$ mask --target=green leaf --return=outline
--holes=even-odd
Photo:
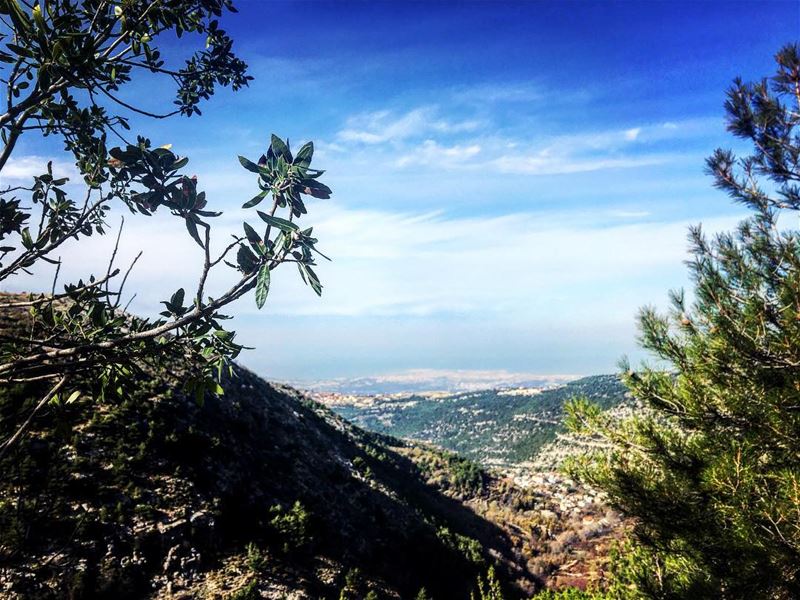
[[[196,224],[191,218],[187,217],[185,220],[187,230],[191,236],[198,244],[201,248],[205,248],[199,235]]]
[[[313,142],[309,142],[304,145],[301,148],[298,152],[294,160],[294,164],[300,166],[307,168],[310,164],[313,156],[314,148]]]
[[[268,224],[288,232],[297,230],[299,226],[285,219],[269,215],[261,211],[257,211],[260,218]]]
[[[274,241],[272,247],[276,252],[283,248],[288,238],[282,230],[276,237]]]
[[[105,325],[107,321],[105,308],[103,304],[97,301],[92,307],[89,312],[91,321],[94,326],[99,327]]]
[[[171,305],[176,308],[181,308],[183,305],[185,297],[185,291],[182,287],[173,294],[170,300]]]
[[[29,49],[15,44],[9,43],[5,45],[11,50],[20,56],[24,56],[30,58],[34,58],[34,53]]]
[[[265,303],[268,294],[270,282],[270,273],[268,265],[264,264],[261,268],[257,276],[257,279],[255,296],[257,308],[261,309]]]
[[[322,286],[318,277],[311,267],[307,264],[302,263],[298,263],[297,266],[304,283],[312,287],[312,288],[318,296],[322,296]]]
[[[264,190],[257,195],[249,201],[243,204],[242,208],[250,208],[259,204],[268,194],[270,190]]]
[[[258,165],[254,163],[240,155],[238,158],[242,166],[249,171],[255,173],[259,173],[259,169]]]
[[[28,250],[33,250],[34,244],[28,227],[25,227],[21,233],[22,243],[24,247]]]
[[[256,232],[249,224],[245,222],[243,226],[246,236],[248,240],[255,248],[259,248],[264,244],[261,238]]]
[[[258,263],[258,259],[257,258],[250,249],[243,245],[240,245],[237,254],[237,262],[241,270],[246,273],[251,273],[255,268]]]
[[[309,278],[309,280],[318,282],[319,284],[319,279],[315,272],[313,270],[309,265],[304,265],[305,267],[306,272]]]
[[[332,191],[329,187],[315,180],[306,178],[302,181],[304,186],[303,193],[307,194],[319,199],[326,199],[330,198]]]
[[[282,156],[287,163],[292,163],[292,156],[287,144],[274,134],[272,134],[271,139],[271,145],[273,152],[276,156]]]
[[[69,396],[65,402],[67,405],[71,404],[77,400],[80,396],[81,395],[80,391],[76,390]]]

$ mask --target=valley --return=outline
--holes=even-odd
[[[540,452],[546,448],[550,457],[563,429],[564,403],[574,397],[584,397],[596,403],[603,409],[611,409],[629,401],[624,387],[615,375],[597,375],[565,382],[526,387],[502,387],[453,393],[443,392],[423,392],[412,394],[383,394],[361,395],[324,392],[311,392],[312,396],[352,423],[371,431],[408,439],[431,443],[477,461],[484,466],[504,469],[535,465]]]

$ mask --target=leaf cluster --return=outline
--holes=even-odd
[[[5,168],[21,135],[59,136],[74,159],[83,184],[55,174],[52,161],[31,183],[0,188],[0,282],[14,280],[49,264],[55,271],[50,292],[0,299],[0,310],[19,316],[27,331],[0,331],[0,383],[49,382],[50,389],[10,439],[0,440],[0,454],[23,434],[33,417],[47,404],[78,391],[101,401],[109,394],[121,395],[141,368],[179,360],[195,365],[185,380],[186,391],[202,402],[206,393],[221,394],[220,379],[243,348],[225,326],[222,308],[253,291],[259,309],[266,303],[272,271],[285,261],[296,264],[304,281],[321,295],[322,285],[314,267],[318,252],[312,228],[300,228],[296,221],[307,213],[304,197],[329,198],[332,191],[318,179],[324,172],[312,168],[313,144],[309,141],[294,156],[287,143],[273,135],[265,154],[255,164],[241,157],[242,166],[257,175],[258,197],[244,206],[251,209],[271,195],[272,208],[255,214],[264,224],[258,230],[249,223],[226,245],[214,252],[212,222],[221,213],[213,210],[196,177],[185,172],[189,159],[172,151],[170,144],[156,147],[145,136],[126,137],[130,112],[155,119],[200,113],[199,103],[210,98],[219,85],[239,90],[251,79],[218,20],[224,12],[235,12],[231,0],[41,0],[34,5],[18,0],[0,0],[0,80],[6,87],[5,109],[0,108],[0,173]],[[192,292],[185,285],[170,293],[156,319],[128,315],[122,302],[126,282],[139,256],[125,270],[116,264],[122,225],[105,273],[89,273],[78,282],[59,283],[62,260],[57,254],[66,242],[108,233],[108,215],[115,206],[124,206],[138,217],[149,217],[161,209],[180,220],[201,251],[200,274]],[[123,100],[122,89],[144,73],[173,86],[175,108],[162,114]],[[227,264],[239,273],[232,286],[211,296],[207,291],[212,275]],[[163,41],[170,32],[185,41],[165,51]],[[198,39],[203,43],[180,62],[181,51],[192,48]]]

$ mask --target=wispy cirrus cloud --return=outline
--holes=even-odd
[[[440,117],[435,107],[420,107],[401,114],[386,110],[360,114],[348,118],[343,128],[337,133],[337,139],[346,142],[357,142],[365,144],[376,144],[388,142],[397,142],[434,132],[449,134],[473,131],[479,128],[480,122],[476,120],[451,121]]]
[[[533,143],[522,138],[516,139],[481,137],[470,137],[456,143],[443,143],[433,139],[427,139],[420,143],[410,144],[399,153],[393,149],[390,154],[389,164],[402,169],[426,167],[441,171],[451,169],[535,176],[578,173],[612,169],[627,169],[666,163],[675,156],[660,149],[650,149],[643,152],[631,145],[639,139],[643,128],[636,128],[636,136],[631,135],[630,130],[596,133],[558,138],[545,138]]]
[[[682,156],[670,147],[678,140],[696,138],[718,125],[716,120],[698,119],[591,130],[579,133],[548,135],[523,128],[501,135],[484,113],[480,118],[477,109],[460,109],[445,120],[437,107],[421,106],[402,112],[386,110],[363,113],[349,117],[338,131],[334,141],[321,144],[323,148],[356,160],[362,155],[371,163],[390,169],[431,168],[441,172],[449,170],[470,170],[527,176],[570,174],[615,169],[629,169],[652,166],[672,161]]]
[[[660,164],[669,160],[668,156],[624,157],[609,158],[593,157],[577,157],[552,155],[546,152],[532,155],[504,155],[492,160],[488,164],[499,172],[532,175],[556,175],[580,173],[612,169],[627,169]]]
[[[493,82],[481,83],[457,88],[452,91],[452,97],[455,102],[478,103],[484,106],[488,103],[526,103],[535,102],[547,98],[547,92],[543,85],[529,81],[520,81],[516,82]]]
[[[415,149],[399,157],[394,163],[399,167],[408,167],[414,165],[434,164],[438,167],[463,165],[467,161],[479,155],[482,147],[477,143],[468,144],[442,145],[431,139],[427,139]]]

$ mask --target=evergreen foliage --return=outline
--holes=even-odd
[[[800,51],[795,43],[778,51],[776,75],[755,83],[733,82],[725,104],[729,132],[753,145],[752,155],[739,159],[729,150],[717,150],[706,163],[717,187],[754,212],[735,231],[708,237],[699,226],[690,230],[692,260],[688,263],[695,287],[692,302],[681,292],[671,293],[672,309],[667,315],[646,307],[640,314],[641,344],[659,359],[657,365],[634,372],[624,363],[626,385],[647,407],[647,413],[618,423],[580,400],[569,407],[569,423],[574,430],[604,438],[611,447],[573,465],[579,476],[606,491],[612,504],[634,518],[636,547],[629,572],[636,586],[635,596],[659,598],[800,598],[800,239],[793,220],[800,203]]]
[[[279,537],[282,544],[281,548],[285,554],[300,551],[312,541],[309,531],[310,514],[298,500],[287,510],[283,510],[280,505],[273,506],[269,512],[271,518],[269,522]]]
[[[503,595],[501,586],[495,572],[494,567],[489,567],[485,578],[479,576],[477,580],[477,593],[471,593],[471,600],[503,600]]]

